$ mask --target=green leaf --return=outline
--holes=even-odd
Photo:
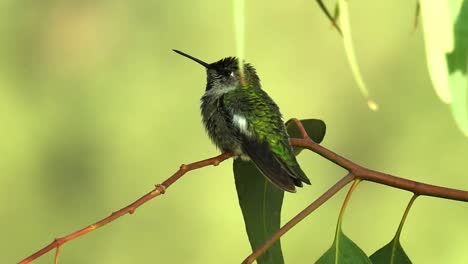
[[[325,5],[322,0],[317,0],[318,5],[322,11],[332,23],[338,31],[343,38],[346,55],[353,75],[358,87],[363,95],[367,101],[368,107],[373,111],[378,111],[378,105],[370,96],[369,91],[362,77],[360,70],[359,65],[356,58],[355,51],[353,45],[350,22],[348,2],[347,0],[338,0],[336,3],[334,12],[333,17]],[[337,20],[341,16],[341,23],[342,29],[337,24]]]
[[[322,142],[326,132],[326,127],[325,123],[321,120],[317,119],[303,119],[305,120],[300,120],[304,128],[310,137],[314,142],[318,143]],[[291,119],[286,122],[287,130],[290,138],[303,138],[295,122]],[[297,155],[304,149],[298,147],[293,147],[295,155]]]
[[[468,61],[468,1],[459,0],[443,1],[433,1],[425,0],[421,2],[421,11],[428,69],[435,90],[439,98],[444,102],[450,104],[451,111],[455,121],[460,130],[468,137],[468,77],[467,73]],[[437,19],[433,19],[436,15]]]
[[[337,235],[336,234],[335,240],[330,249],[329,249],[318,259],[316,263],[319,264],[359,264],[363,263],[367,264],[372,263],[365,253],[349,238],[344,234],[340,228]]]
[[[335,7],[333,17],[333,21],[335,21],[335,24],[336,22],[339,18],[340,13],[338,1],[335,5]]]
[[[338,218],[334,241],[331,247],[318,259],[316,263],[323,264],[365,264],[372,263],[365,253],[349,238],[343,233],[342,228],[342,224],[345,211],[350,199],[352,194],[362,180],[356,179],[353,183],[348,192],[344,201]]]
[[[370,258],[374,264],[408,264],[412,263],[408,256],[407,256],[400,243],[400,236],[405,222],[411,208],[415,200],[417,199],[418,195],[413,195],[408,204],[401,220],[399,226],[395,235],[393,239],[386,245],[380,249],[375,252]]]
[[[411,261],[403,249],[398,238],[396,237],[383,247],[375,252],[370,258],[373,264],[411,264]]]
[[[450,2],[451,14],[453,23],[454,43],[453,51],[447,54],[446,58],[449,72],[448,82],[452,96],[451,108],[454,119],[460,130],[468,137],[468,75],[467,71],[468,65],[468,1],[453,0],[448,2]]]
[[[330,21],[335,28],[336,28],[340,35],[342,35],[341,29],[339,27],[337,23],[337,21],[339,17],[339,6],[338,1],[335,5],[335,7],[333,17],[331,14],[328,9],[325,5],[322,0],[318,0],[316,1],[322,11]]]
[[[236,187],[240,206],[242,211],[247,233],[251,246],[252,250],[257,249],[280,228],[280,219],[283,200],[284,192],[269,182],[256,167],[252,162],[235,159],[233,167]],[[325,123],[321,120],[315,119],[300,120],[312,140],[318,143],[322,141],[324,137],[326,129]],[[284,263],[281,247],[280,240],[279,240],[257,259],[257,264],[279,264]],[[285,123],[290,137],[301,137],[300,133],[295,123],[291,120]]]
[[[270,183],[258,170],[252,162],[236,159],[234,162],[234,171],[235,181],[239,202],[243,215],[247,233],[253,251],[257,249],[280,228],[280,219],[283,200],[284,192]],[[257,264],[279,264],[284,263],[281,247],[280,240],[279,240],[257,259]]]

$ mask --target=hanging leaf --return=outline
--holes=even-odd
[[[411,264],[412,262],[406,254],[401,245],[400,240],[400,236],[405,222],[411,208],[415,200],[417,199],[418,195],[413,195],[408,204],[401,220],[399,226],[393,239],[386,245],[380,249],[375,252],[370,258],[374,264]]]
[[[350,67],[355,80],[362,94],[367,101],[368,107],[373,111],[378,111],[378,105],[371,97],[362,77],[358,63],[356,57],[352,39],[349,14],[349,9],[348,5],[347,0],[338,0],[335,6],[335,8],[333,16],[325,5],[322,0],[317,0],[318,5],[322,11],[331,22],[332,24],[338,31],[343,38],[345,50]],[[340,16],[341,18],[341,28],[338,26],[337,21]]]
[[[345,210],[352,194],[362,180],[356,179],[350,188],[344,201],[338,218],[334,241],[331,247],[318,259],[316,263],[321,264],[367,264],[372,263],[365,253],[349,238],[343,233],[342,228],[342,223],[344,215]]]
[[[452,96],[449,88],[447,64],[445,61],[445,54],[453,50],[453,37],[452,22],[450,18],[449,4],[448,1],[442,1],[420,0],[420,8],[427,61],[428,70],[435,90],[438,97],[445,103],[450,103],[452,100]]]
[[[281,210],[284,196],[284,192],[269,182],[261,173],[252,162],[235,159],[233,167],[236,187],[240,206],[242,211],[247,233],[251,246],[252,250],[257,249],[280,228]],[[301,121],[309,135],[315,142],[320,143],[324,137],[326,127],[323,121],[316,119],[306,119]],[[257,259],[257,264],[279,264],[284,263],[281,247],[280,240],[279,240]],[[290,120],[286,123],[290,137],[301,137],[296,125]]]
[[[452,94],[451,111],[456,123],[461,131],[468,137],[468,74],[467,70],[468,66],[468,1],[459,1],[449,1],[451,4],[454,38],[454,46],[453,51],[447,54],[446,58],[448,67],[449,75],[448,79],[450,88],[450,93]]]
[[[258,170],[252,162],[236,159],[234,162],[234,172],[236,187],[240,205],[243,215],[247,233],[251,246],[252,250],[258,248],[280,228],[280,222],[281,210],[283,201],[284,191],[271,184]],[[280,240],[279,240],[257,259],[258,264],[268,263],[275,264],[284,263],[281,247]]]
[[[376,111],[378,110],[378,104],[371,98],[367,87],[362,77],[360,70],[359,65],[356,58],[351,32],[350,20],[348,2],[347,0],[338,0],[338,4],[340,9],[340,20],[342,29],[344,45],[349,64],[353,75],[360,90],[363,95],[367,101],[368,106],[371,110]]]
[[[365,253],[350,239],[344,234],[340,228],[337,235],[336,234],[335,240],[330,249],[329,249],[317,260],[316,264],[368,264],[372,263]]]
[[[317,3],[322,11],[332,24],[332,26],[336,28],[339,34],[342,35],[341,29],[340,28],[337,23],[339,16],[339,6],[338,2],[336,3],[333,15],[333,17],[330,12],[323,2],[322,0],[317,0]]]
[[[338,22],[340,12],[339,7],[338,1],[335,5],[333,17],[333,21],[336,23],[337,20]]]
[[[468,57],[468,1],[459,0],[443,1],[437,1],[421,0],[420,3],[428,69],[436,93],[443,102],[450,104],[451,111],[455,121],[460,130],[468,137],[468,77],[467,73]]]
[[[395,238],[386,245],[377,251],[373,254],[372,254],[370,258],[373,264],[411,264],[411,261],[403,249],[398,238]]]

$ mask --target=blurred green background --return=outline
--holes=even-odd
[[[59,237],[93,222],[128,204],[171,175],[181,164],[213,156],[219,153],[206,136],[200,120],[199,99],[204,91],[206,77],[203,68],[171,52],[176,48],[210,62],[235,53],[232,1],[64,1],[25,1],[1,0],[0,5],[0,227],[0,263],[15,263]],[[347,63],[342,42],[314,1],[261,1],[246,2],[246,60],[256,65],[264,87],[280,106],[285,117],[320,118],[328,124],[328,130],[323,145],[365,166],[415,180],[468,190],[468,141],[455,126],[448,107],[436,97],[428,77],[421,29],[412,32],[415,3],[406,1],[353,1],[350,6],[356,51],[364,78],[380,108],[378,112],[371,112],[358,90]],[[114,223],[65,245],[61,248],[60,263],[239,263],[250,251],[236,194],[232,173],[232,160],[220,165],[192,172],[171,188],[167,193]],[[416,201],[402,234],[402,245],[415,263],[468,263],[468,204],[423,197]],[[370,255],[392,238],[411,193],[365,182],[355,191],[344,221],[344,231]],[[341,192],[285,236],[282,241],[286,263],[313,263],[332,243],[337,216],[345,193]],[[299,161],[314,184],[293,195],[287,193],[283,213],[284,222],[301,210],[342,176],[344,171],[312,153],[303,153]],[[34,263],[53,263],[53,253],[49,253]]]

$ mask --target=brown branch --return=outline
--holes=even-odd
[[[134,213],[136,209],[148,201],[160,195],[165,193],[166,189],[179,179],[186,173],[190,171],[211,165],[217,166],[218,164],[233,156],[229,153],[223,153],[215,157],[196,162],[186,165],[185,164],[181,165],[179,170],[161,184],[157,184],[153,190],[127,206],[119,210],[114,212],[109,216],[93,224],[87,226],[77,231],[63,237],[56,239],[48,245],[18,263],[23,264],[29,263],[35,259],[56,248],[55,262],[57,262],[60,246],[69,241],[77,238],[101,227],[109,223],[126,214],[130,214]]]
[[[348,171],[350,173],[339,181],[321,196],[293,218],[281,228],[271,237],[245,259],[241,264],[250,264],[263,253],[283,235],[317,208],[330,198],[338,191],[351,181],[356,179],[365,180],[413,192],[416,195],[423,195],[461,201],[468,202],[468,191],[454,189],[438,186],[423,183],[405,179],[388,174],[368,169],[357,164],[316,143],[311,140],[300,121],[295,120],[300,132],[304,139],[298,139],[294,138],[290,139],[291,145],[308,149],[316,153]]]
[[[361,179],[413,192],[415,194],[420,195],[437,197],[441,198],[468,202],[468,191],[459,190],[450,188],[427,184],[402,178],[365,168],[345,158],[310,140],[298,139],[291,139],[290,141],[292,145],[308,149],[316,153],[338,165],[347,170],[358,178]]]
[[[349,174],[343,178],[307,207],[292,219],[260,247],[247,257],[243,263],[251,263],[267,249],[278,239],[330,198],[348,183],[353,180],[358,179],[370,181],[410,191],[417,195],[424,195],[462,201],[468,201],[468,192],[464,191],[426,184],[397,177],[365,168],[343,157],[312,141],[299,120],[294,120],[299,130],[304,139],[289,139],[292,145],[298,147],[306,148],[316,153],[338,165],[348,170]],[[107,224],[128,213],[131,214],[139,207],[148,201],[161,194],[169,187],[186,173],[193,170],[211,165],[215,166],[233,156],[229,153],[224,153],[215,157],[185,165],[181,165],[179,170],[161,184],[156,185],[154,189],[126,207],[114,212],[109,216],[95,223],[63,237],[56,239],[48,245],[18,263],[22,264],[26,264],[50,251],[56,248],[55,261],[56,263],[61,245],[71,240],[75,239]]]

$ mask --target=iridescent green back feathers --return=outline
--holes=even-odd
[[[228,57],[211,64],[207,63],[177,50],[176,52],[197,62],[206,68],[207,76],[207,83],[205,93],[201,99],[201,109],[203,122],[207,132],[211,139],[220,150],[230,152],[238,157],[250,159],[262,173],[265,177],[278,187],[286,191],[295,192],[295,186],[302,186],[302,182],[310,184],[309,180],[298,164],[293,152],[279,108],[266,92],[262,89],[259,78],[254,67],[244,62],[244,71],[240,73],[237,58],[233,57]]]

